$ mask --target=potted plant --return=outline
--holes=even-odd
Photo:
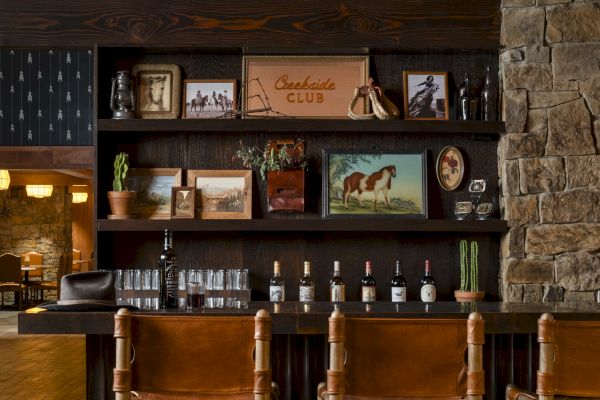
[[[470,256],[469,253],[469,246],[467,241],[463,239],[459,242],[460,254],[460,290],[455,290],[455,297],[458,302],[466,302],[483,300],[484,295],[484,291],[479,291],[478,282],[479,278],[478,261],[478,243],[475,241],[471,241],[470,246]]]
[[[242,160],[244,166],[250,168],[257,169],[262,179],[267,181],[267,207],[269,212],[304,212],[304,176],[306,165],[304,150],[304,142],[300,140],[288,140],[286,141],[269,141],[263,150],[255,146],[246,147],[240,141],[240,148],[235,152],[235,157]]]
[[[131,212],[136,196],[136,192],[127,190],[125,186],[125,181],[129,168],[129,162],[127,153],[122,152],[116,155],[114,163],[114,169],[113,190],[108,192],[108,196],[111,212],[108,216],[109,219],[124,219],[131,218]]]

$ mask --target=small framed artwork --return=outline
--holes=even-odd
[[[348,118],[348,106],[353,98],[356,87],[367,85],[369,70],[369,56],[244,56],[244,70],[243,111],[247,117],[286,116],[308,118]],[[355,108],[361,112],[366,112],[366,100],[361,98]]]
[[[252,201],[252,170],[187,170],[187,184],[195,188],[195,215],[201,219],[251,219]]]
[[[157,219],[169,219],[171,216],[172,192],[172,188],[181,186],[182,174],[182,170],[175,168],[130,168],[126,182],[127,188],[137,192],[133,212],[138,218]]]
[[[448,99],[448,81],[446,72],[432,72],[410,71],[403,71],[404,95],[404,107],[405,119],[434,120],[449,120]]]
[[[194,219],[195,201],[195,189],[193,186],[185,187],[173,187],[171,199],[172,199],[171,210],[171,218],[177,219],[180,218]]]
[[[465,167],[464,160],[461,152],[456,146],[447,146],[441,150],[437,158],[436,165],[436,173],[437,179],[443,190],[450,191],[454,191],[462,184]]]
[[[236,80],[190,80],[184,80],[183,89],[183,111],[182,118],[194,119],[213,118],[230,118],[234,116],[233,111],[237,109],[236,98]]]
[[[323,186],[322,213],[324,218],[342,217],[347,218],[357,217],[410,218],[427,218],[427,210],[426,153],[371,152],[367,151],[323,151]]]
[[[149,119],[174,119],[178,118],[180,114],[181,96],[181,77],[180,66],[173,64],[135,64],[132,69],[132,74],[136,83],[136,114],[138,118]]]

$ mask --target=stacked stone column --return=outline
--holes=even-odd
[[[499,143],[499,174],[501,178],[501,214],[508,222],[510,230],[502,239],[501,253],[500,289],[503,300],[509,302],[569,301],[594,302],[596,291],[600,289],[600,99],[600,0],[575,1],[567,0],[503,0],[500,63],[503,116],[507,131]]]

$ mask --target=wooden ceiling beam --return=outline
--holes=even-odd
[[[94,150],[93,146],[0,146],[0,169],[93,169],[94,165]]]

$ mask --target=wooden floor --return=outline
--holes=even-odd
[[[41,400],[76,400],[85,399],[85,337],[81,335],[17,335],[17,312],[0,312],[0,400],[18,400],[22,399]]]

